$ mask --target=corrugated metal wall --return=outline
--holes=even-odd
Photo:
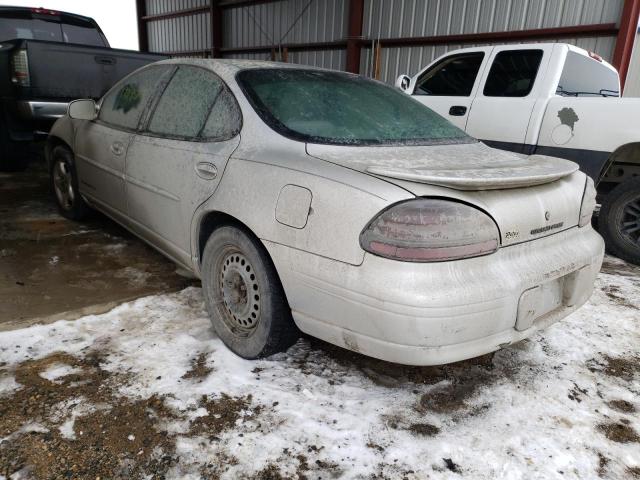
[[[364,0],[363,37],[368,40],[375,39],[481,33],[611,23],[619,23],[624,0]],[[348,0],[279,0],[281,1],[223,8],[223,45],[224,49],[235,48],[262,47],[281,44],[299,44],[344,41],[347,36]],[[158,52],[187,52],[202,51],[201,55],[206,55],[211,46],[210,18],[207,10],[186,16],[148,21],[147,28],[150,50]],[[435,46],[383,47],[381,53],[380,78],[391,83],[401,73],[414,73],[441,55],[453,49],[472,46],[473,44],[449,44]],[[344,48],[288,51],[288,61],[304,64],[345,70],[346,53]],[[209,0],[146,0],[147,15],[163,14],[209,5]],[[597,52],[608,60],[612,59],[616,38],[611,36],[588,38],[564,38],[560,40]],[[368,42],[361,54],[360,73],[372,75],[372,51]],[[226,52],[222,56],[229,58],[270,59],[271,52]]]
[[[226,48],[255,47],[277,45],[287,43],[301,44],[306,43],[329,42],[344,39],[347,34],[347,0],[282,0],[282,1],[225,9],[223,13],[224,36],[222,45]],[[345,55],[343,50],[296,51],[289,52],[288,61],[292,62],[329,68],[345,69]],[[227,54],[222,55],[227,58],[235,58],[270,59],[271,53]]]
[[[624,0],[365,0],[364,36],[370,39],[446,35],[495,32],[619,22]],[[435,46],[383,48],[381,62],[381,79],[392,83],[400,73],[415,73],[439,56],[453,49],[477,46],[481,44],[451,44]],[[560,41],[574,44],[598,53],[608,60],[612,58],[616,37],[588,38],[564,39]],[[372,63],[371,49],[365,49],[361,58],[361,73],[370,74]]]
[[[640,97],[640,28],[636,39],[634,49],[624,92],[624,97]]]

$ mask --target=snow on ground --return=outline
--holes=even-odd
[[[480,359],[439,367],[419,368],[394,365],[366,358],[306,337],[285,353],[260,361],[245,361],[230,353],[211,331],[200,289],[192,287],[174,294],[148,297],[119,306],[107,314],[3,333],[0,339],[0,477],[27,478],[55,474],[75,477],[192,478],[375,478],[444,479],[467,478],[543,479],[640,478],[640,312],[640,270],[608,257],[590,302],[570,317],[526,341]]]

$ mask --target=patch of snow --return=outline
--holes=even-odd
[[[2,375],[4,376],[0,376],[0,397],[15,390],[20,388],[20,384],[16,382],[15,377],[7,375]]]
[[[49,265],[55,266],[55,265],[59,263],[59,256],[55,255],[56,256],[52,256],[49,261]]]
[[[77,367],[73,367],[69,365],[62,363],[57,362],[50,365],[47,369],[42,372],[40,372],[39,376],[45,379],[55,383],[62,383],[57,380],[69,375],[80,373],[82,369]]]
[[[193,286],[177,293],[148,297],[119,306],[106,314],[4,333],[0,338],[0,361],[13,364],[62,350],[77,355],[90,346],[106,353],[105,370],[127,372],[132,380],[120,387],[120,394],[133,398],[164,396],[166,404],[195,418],[204,414],[197,400],[204,396],[252,397],[253,406],[262,405],[260,413],[242,412],[236,426],[211,439],[180,434],[176,444],[180,462],[170,472],[172,478],[199,478],[199,465],[220,464],[221,459],[232,458],[221,478],[252,477],[268,465],[276,465],[283,476],[293,476],[300,465],[297,455],[308,457],[308,477],[326,476],[317,465],[330,465],[330,476],[349,478],[459,478],[452,468],[471,478],[541,478],[596,479],[600,455],[608,459],[607,476],[624,479],[628,468],[640,466],[639,444],[612,442],[597,429],[599,424],[623,420],[640,432],[640,418],[635,414],[626,414],[609,408],[608,401],[622,399],[640,409],[640,387],[637,371],[631,380],[604,374],[605,357],[632,358],[640,356],[640,276],[602,274],[589,303],[566,319],[525,341],[496,353],[491,363],[479,371],[483,376],[474,392],[448,411],[434,408],[429,399],[439,391],[461,386],[470,379],[457,377],[474,370],[472,365],[453,366],[449,378],[431,377],[428,368],[421,373],[430,381],[413,381],[390,368],[377,377],[376,362],[365,359],[354,361],[302,339],[286,353],[258,361],[247,361],[232,354],[214,334],[203,306],[201,290]],[[201,351],[215,370],[205,378],[195,380],[182,378]],[[611,296],[611,285],[622,302]],[[421,432],[416,426],[429,426]]]
[[[133,267],[126,267],[119,270],[113,275],[117,278],[121,278],[126,279],[131,286],[137,288],[144,286],[151,275],[149,272],[144,271],[137,269]]]

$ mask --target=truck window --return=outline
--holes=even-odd
[[[107,46],[101,34],[93,24],[89,22],[70,23],[64,22],[61,24],[64,41],[68,43],[102,47]]]
[[[5,40],[17,39],[38,40],[62,42],[62,38],[60,24],[56,21],[49,21],[32,18],[30,14],[26,16],[20,13],[10,14],[3,13],[0,17],[0,41]]]
[[[563,96],[619,96],[619,80],[617,72],[607,65],[599,61],[584,54],[570,50],[567,55],[561,77],[557,87],[556,94]]]
[[[496,97],[524,97],[530,94],[533,87],[543,54],[543,50],[512,50],[499,52],[496,56],[490,70],[483,92],[485,96]]]
[[[129,76],[119,83],[106,94],[101,103],[99,115],[99,120],[117,128],[128,130],[136,130],[142,113],[145,109],[158,84],[170,68],[165,66],[155,66],[144,69]]]
[[[484,52],[471,52],[452,56],[445,58],[421,75],[418,80],[414,92],[415,95],[453,96],[470,96],[477,76],[484,57]]]

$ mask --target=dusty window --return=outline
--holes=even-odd
[[[218,77],[204,69],[193,67],[180,67],[171,80],[158,103],[148,128],[151,133],[173,137],[194,138],[198,137],[201,130],[223,88],[223,83]]]
[[[211,111],[208,119],[202,131],[201,136],[211,140],[225,140],[233,137],[239,132],[241,124],[241,115],[233,94],[226,89],[223,89]]]
[[[484,57],[484,52],[473,52],[463,54],[455,55],[445,58],[433,67],[421,75],[417,82],[414,94],[419,95],[448,96],[470,96],[477,76]]]
[[[353,145],[382,144],[405,145],[426,145],[442,143],[457,143],[474,141],[461,130],[416,100],[394,88],[359,76],[336,72],[292,69],[252,69],[240,72],[237,78],[252,106],[267,124],[283,135],[305,142]]]
[[[139,119],[162,76],[168,71],[168,67],[151,67],[131,75],[109,92],[103,99],[100,110],[99,119],[104,122],[114,126],[133,130],[137,128]]]
[[[494,97],[525,97],[530,93],[533,87],[543,54],[543,50],[515,50],[499,52],[496,56],[490,70],[484,89],[484,95]]]

